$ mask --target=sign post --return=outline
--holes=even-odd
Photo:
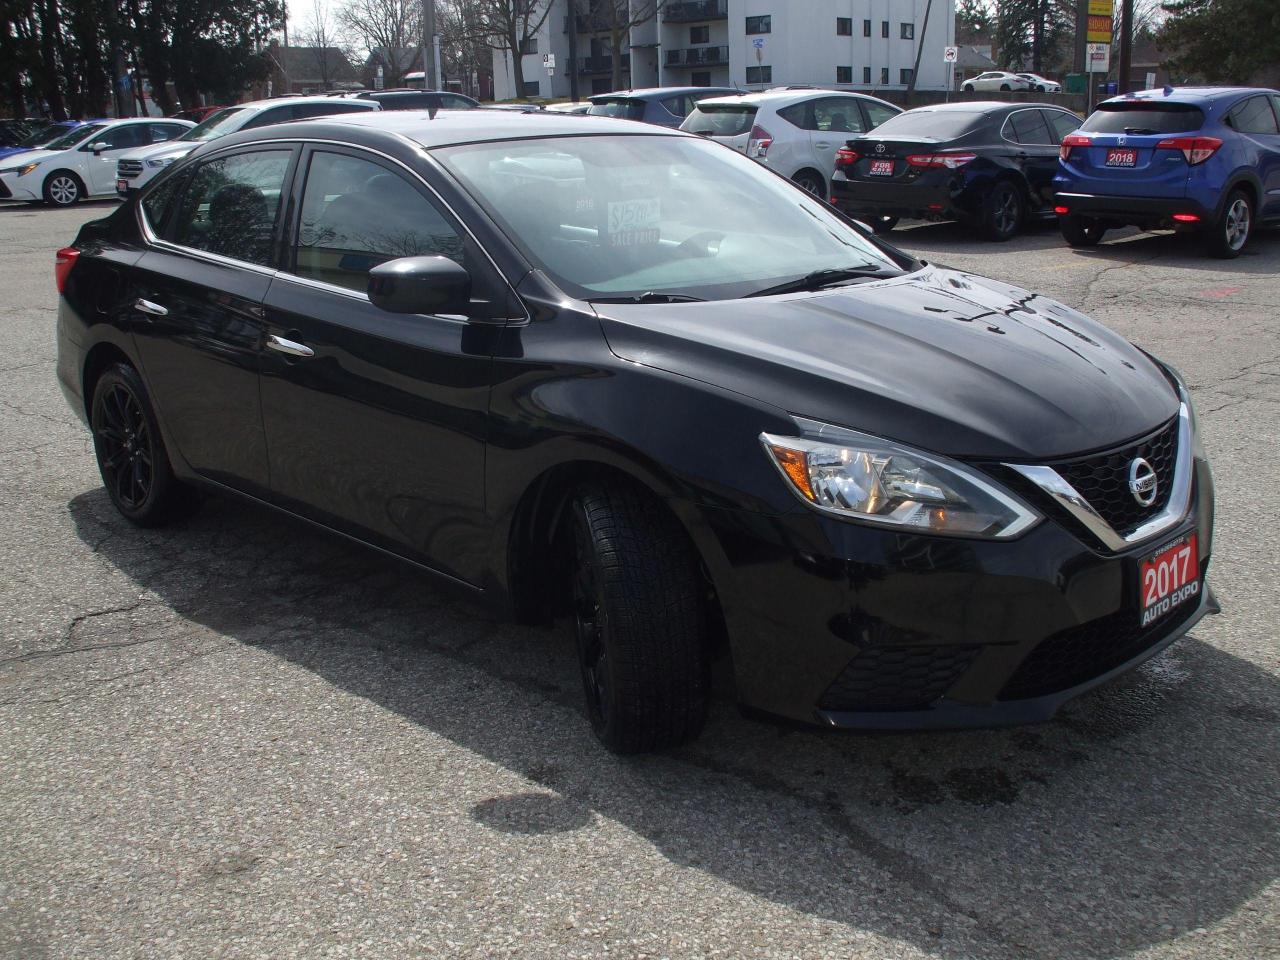
[[[542,61],[549,77],[554,77],[556,65],[556,59],[554,54],[548,53],[544,53],[542,56]]]
[[[944,62],[946,65],[947,76],[946,81],[946,95],[945,100],[949,103],[949,97],[953,86],[955,70],[955,65],[958,60],[958,47],[954,46],[948,46],[944,48]]]
[[[1100,73],[1105,77],[1109,71],[1110,43],[1090,42],[1086,48],[1086,63],[1088,90],[1087,102],[1088,106],[1088,112],[1092,112],[1094,85],[1093,77],[1096,73]]]

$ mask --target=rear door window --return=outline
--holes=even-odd
[[[177,244],[241,261],[266,266],[272,265],[274,240],[283,189],[293,151],[288,149],[248,151],[206,161],[198,167],[190,178],[172,229],[167,232]]]
[[[703,102],[689,115],[682,127],[684,131],[715,137],[732,137],[747,133],[751,130],[756,114],[756,107],[736,104],[720,105]]]
[[[242,129],[252,129],[289,121],[295,118],[295,105],[284,105],[265,110],[247,122]]]
[[[643,119],[645,108],[644,101],[627,98],[605,100],[594,100],[588,111],[588,115],[634,120],[639,120]]]
[[[1002,132],[1005,139],[1024,145],[1047,145],[1055,143],[1040,111],[1036,109],[1014,111],[1006,120]]]
[[[1228,121],[1233,128],[1240,132],[1258,134],[1275,134],[1280,133],[1274,113],[1268,96],[1260,95],[1249,98],[1235,107],[1228,116]]]
[[[692,103],[688,97],[684,95],[671,96],[660,101],[663,107],[674,116],[681,119],[687,116],[692,107]]]
[[[1122,101],[1101,104],[1080,128],[1086,132],[1113,134],[1161,134],[1198,131],[1204,123],[1204,113],[1193,105],[1169,102]]]

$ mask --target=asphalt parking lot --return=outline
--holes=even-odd
[[[1071,251],[1050,228],[1001,246],[977,242],[956,225],[913,225],[892,239],[923,258],[1037,288],[1083,310],[1179,366],[1192,384],[1218,485],[1218,528],[1210,582],[1225,608],[1162,656],[1036,728],[939,734],[836,735],[751,721],[722,699],[698,742],[668,755],[619,760],[598,747],[580,713],[580,689],[569,634],[505,625],[407,568],[253,507],[217,499],[177,528],[139,532],[118,518],[100,488],[87,432],[67,408],[53,378],[53,251],[112,203],[61,210],[0,203],[0,281],[6,337],[0,372],[0,955],[8,957],[648,957],[951,958],[1262,957],[1280,955],[1280,656],[1277,645],[1280,364],[1280,233],[1260,234],[1239,261],[1204,260],[1193,238],[1126,232],[1090,251]]]

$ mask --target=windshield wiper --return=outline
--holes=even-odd
[[[702,298],[676,294],[661,293],[651,291],[639,295],[611,297],[602,297],[590,298],[585,302],[594,303],[611,303],[634,304],[702,302],[704,302]]]
[[[746,295],[748,297],[757,297],[795,292],[818,290],[827,286],[854,279],[870,279],[896,275],[874,265],[867,264],[856,267],[840,268],[817,270],[799,278],[762,289]]]
[[[1147,135],[1159,133],[1156,129],[1141,127],[1125,127],[1124,132],[1129,135]]]

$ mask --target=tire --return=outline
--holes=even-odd
[[[47,176],[44,182],[42,192],[45,202],[52,205],[65,207],[73,205],[85,197],[85,189],[83,183],[75,173],[65,170],[55,170]]]
[[[596,736],[610,750],[624,755],[673,747],[697,737],[705,720],[709,685],[707,621],[703,580],[691,542],[662,503],[639,489],[590,484],[577,491],[572,502],[572,586],[574,622],[588,716]]]
[[[1096,246],[1107,232],[1107,227],[1096,219],[1074,215],[1070,215],[1059,218],[1060,231],[1063,237],[1070,246],[1083,248]]]
[[[1252,230],[1254,216],[1253,205],[1246,192],[1236,188],[1229,195],[1218,218],[1207,228],[1205,240],[1208,252],[1211,256],[1222,259],[1231,259],[1239,256],[1247,243]]]
[[[901,218],[894,216],[883,216],[881,217],[873,218],[870,223],[875,233],[879,235],[890,233],[896,226]]]
[[[1001,85],[1000,90],[1004,92],[1010,92],[1012,89],[1011,85],[1006,83]]]
[[[998,182],[994,185],[983,200],[979,223],[980,233],[989,240],[1000,242],[1007,241],[1017,234],[1022,227],[1025,216],[1025,205],[1021,192],[1015,184],[1007,180]]]
[[[808,192],[824,200],[829,198],[826,181],[820,174],[810,170],[802,170],[793,177],[793,182]]]
[[[106,369],[93,386],[90,420],[96,457],[104,485],[113,504],[124,518],[141,528],[159,526],[188,515],[198,503],[195,493],[176,479],[169,462],[152,408],[140,376],[132,366],[120,363]]]
[[[975,87],[971,84],[962,84],[962,92],[975,92]]]

